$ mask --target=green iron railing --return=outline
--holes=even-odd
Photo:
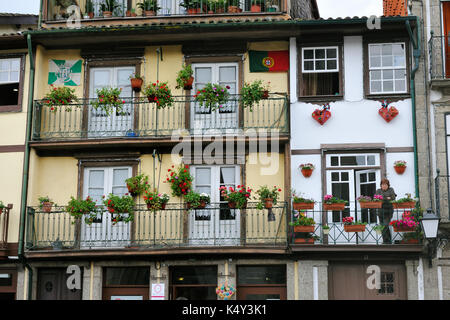
[[[26,250],[74,250],[112,248],[151,248],[174,247],[221,246],[268,245],[285,246],[287,242],[286,204],[282,202],[270,209],[257,210],[255,203],[249,203],[245,210],[230,209],[226,203],[216,203],[208,205],[205,209],[199,209],[187,211],[184,205],[168,203],[164,210],[153,211],[147,209],[146,205],[137,205],[133,221],[128,223],[120,222],[113,224],[111,214],[106,210],[98,214],[91,225],[81,220],[76,220],[61,207],[54,207],[51,212],[45,212],[36,207],[28,207],[26,237]]]
[[[51,107],[42,100],[34,100],[33,127],[32,141],[92,139],[118,137],[127,137],[131,138],[171,136],[172,134],[186,132],[193,135],[202,135],[245,134],[251,131],[266,130],[271,133],[288,134],[289,129],[288,120],[289,107],[287,95],[272,94],[268,99],[263,99],[253,107],[253,111],[240,107],[240,95],[232,95],[222,108],[215,110],[199,106],[193,97],[174,97],[174,105],[164,108],[158,109],[155,102],[151,102],[146,98],[121,98],[124,102],[121,113],[114,109],[109,114],[92,106],[94,99],[83,99],[76,103],[68,105]]]

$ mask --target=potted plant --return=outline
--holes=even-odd
[[[107,198],[103,202],[103,203],[111,214],[111,217],[113,225],[121,221],[127,223],[133,220],[134,208],[135,204],[133,198],[128,195],[120,196],[112,194],[109,194]]]
[[[112,17],[112,15],[115,9],[120,7],[120,6],[117,1],[118,0],[103,0],[103,2],[101,5],[101,9],[103,13],[103,17],[106,18]]]
[[[124,114],[123,109],[123,105],[125,104],[125,100],[121,99],[120,96],[122,89],[116,88],[103,88],[101,89],[97,89],[96,92],[98,97],[91,104],[93,108],[102,110],[108,115],[112,114],[115,109],[117,114]]]
[[[377,208],[381,208],[382,206],[383,197],[380,195],[374,195],[373,199],[369,196],[361,196],[356,199],[359,202],[361,209],[368,209]]]
[[[279,11],[278,2],[278,0],[267,0],[266,3],[267,12],[275,12]]]
[[[168,176],[165,182],[170,183],[173,196],[179,196],[186,195],[190,190],[192,186],[193,176],[190,174],[188,165],[181,165],[178,169],[174,169],[173,165],[171,169],[168,169]]]
[[[236,190],[232,187],[226,188],[228,187],[223,186],[219,188],[221,195],[224,199],[224,200],[228,201],[228,206],[233,209],[239,209],[246,208],[247,206],[248,199],[250,198],[252,190],[242,185],[238,185]]]
[[[341,211],[345,209],[345,204],[346,206],[347,201],[342,199],[337,198],[331,195],[325,195],[324,198],[323,206],[323,210],[328,211]]]
[[[128,190],[133,197],[135,197],[142,194],[146,191],[148,190],[148,176],[144,175],[145,174],[141,174],[127,179],[126,178],[125,182],[127,186]]]
[[[39,207],[41,210],[47,213],[50,213],[53,205],[53,203],[48,196],[44,197],[39,197],[38,200],[40,204]]]
[[[265,0],[252,0],[251,12],[261,12],[262,3],[263,5],[265,2]]]
[[[314,219],[306,217],[307,216],[300,215],[294,222],[290,222],[289,224],[294,227],[294,232],[310,233],[314,232],[316,223]]]
[[[149,102],[154,102],[157,104],[157,108],[160,109],[172,106],[174,102],[171,92],[170,88],[167,86],[167,82],[160,82],[158,81],[149,85],[145,88],[144,93],[147,97]]]
[[[144,11],[146,17],[147,16],[155,16],[157,12],[158,11],[162,8],[158,6],[157,0],[143,0],[143,2],[137,4],[138,7]]]
[[[310,210],[314,209],[315,202],[314,200],[305,198],[295,194],[294,192],[293,195],[293,209],[298,211],[301,210]]]
[[[187,204],[187,208],[190,209],[202,209],[206,207],[206,205],[210,203],[210,197],[208,194],[204,193],[198,193],[194,191],[189,191],[184,197],[184,199]]]
[[[216,14],[225,13],[227,6],[227,1],[229,0],[215,0],[215,7],[214,11]]]
[[[192,66],[189,64],[183,64],[183,65],[182,69],[178,72],[177,78],[176,80],[177,84],[176,88],[179,89],[183,87],[185,91],[186,90],[191,90],[194,79]]]
[[[328,225],[324,225],[323,224],[322,229],[324,235],[328,235],[330,231],[330,227]]]
[[[379,235],[381,235],[385,227],[382,225],[377,225],[373,227],[373,230]]]
[[[399,174],[403,174],[406,169],[406,161],[402,160],[399,160],[394,162],[394,168],[398,175]]]
[[[405,211],[402,215],[402,219],[398,220],[394,220],[390,222],[390,225],[394,227],[393,228],[395,232],[414,232],[419,225],[419,222],[415,220],[415,219],[411,214],[411,212]]]
[[[421,238],[422,239],[423,237],[423,232],[417,230],[413,232],[404,233],[403,238],[401,241],[402,244],[419,244]]]
[[[347,232],[364,232],[366,227],[366,223],[365,222],[361,222],[359,221],[353,222],[354,218],[352,217],[345,217],[341,220],[344,224],[344,230]]]
[[[300,164],[300,166],[299,167],[302,173],[305,178],[309,178],[312,174],[313,170],[315,169],[314,165],[310,163],[305,163],[307,164]]]
[[[85,11],[89,18],[92,19],[94,18],[94,5],[92,1],[93,0],[87,0],[86,2]]]
[[[86,215],[90,215],[84,221],[88,224],[92,223],[92,219],[89,219],[96,215],[97,209],[96,203],[88,196],[85,200],[76,199],[72,196],[65,209],[69,214],[77,220]],[[72,224],[76,223],[73,220]]]
[[[155,191],[156,192],[151,192],[145,191],[144,200],[149,210],[157,211],[158,210],[165,210],[166,205],[170,198],[167,194],[162,194]]]
[[[245,108],[249,107],[250,111],[253,111],[253,105],[258,103],[262,99],[267,95],[268,97],[268,91],[264,86],[261,80],[257,80],[249,84],[246,81],[241,89],[241,102],[243,107]]]
[[[132,86],[132,90],[136,92],[140,92],[144,81],[143,77],[139,76],[141,75],[134,74],[130,76],[131,86]]]
[[[199,102],[200,106],[208,107],[212,110],[218,109],[222,108],[224,104],[228,101],[229,97],[228,89],[230,89],[229,85],[225,87],[216,84],[207,83],[205,87],[197,91],[197,93],[193,96],[195,101]]]
[[[303,237],[295,238],[294,243],[301,244],[313,244],[316,242],[314,241],[320,240],[320,237],[311,234],[307,234]]]
[[[239,12],[238,8],[239,4],[239,0],[230,0],[229,2],[228,9],[228,13],[237,13]]]
[[[51,85],[50,93],[48,93],[44,96],[43,101],[44,105],[50,106],[50,112],[56,112],[58,107],[64,106],[66,111],[71,111],[70,105],[72,102],[76,102],[79,100],[75,94],[75,90],[67,87],[55,87]]]
[[[0,199],[0,214],[2,214],[4,208],[6,207],[2,201]]]
[[[411,194],[406,194],[406,197],[391,201],[392,204],[394,209],[401,209],[414,208],[415,206],[416,201],[412,198],[411,199]]]
[[[267,185],[260,187],[256,192],[259,196],[259,202],[256,207],[260,210],[264,208],[269,209],[273,207],[273,205],[276,205],[278,200],[279,192],[281,192],[281,189],[275,186],[271,189],[269,189]]]
[[[199,0],[182,0],[184,1],[180,3],[180,6],[184,7],[190,15],[192,14],[196,14],[201,13],[200,2]]]

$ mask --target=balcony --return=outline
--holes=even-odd
[[[120,222],[113,225],[111,221],[111,214],[107,211],[98,214],[90,226],[83,221],[77,221],[61,207],[54,207],[51,213],[44,212],[36,207],[28,207],[27,212],[26,241],[26,247],[28,251],[41,251],[45,250],[58,251],[92,251],[96,249],[149,250],[186,248],[225,247],[281,247],[286,246],[287,235],[286,204],[280,203],[272,208],[270,220],[268,210],[258,210],[254,203],[249,203],[247,209],[238,210],[228,208],[226,203],[216,203],[208,205],[205,209],[200,209],[187,211],[184,205],[169,203],[164,210],[154,211],[150,210],[144,205],[137,205],[133,221],[128,223]]]
[[[13,207],[13,205],[12,204],[8,204],[2,211],[0,214],[0,259],[1,259],[7,256],[9,248],[8,247],[8,239],[9,219],[10,211]]]
[[[361,209],[357,203],[357,209],[352,210],[348,207],[342,211],[330,211],[322,210],[322,203],[315,203],[314,209],[308,210],[303,210],[303,214],[308,218],[312,218],[316,223],[314,226],[314,231],[310,233],[294,232],[294,227],[290,226],[292,237],[289,242],[294,246],[299,245],[306,245],[302,239],[312,239],[310,244],[321,245],[369,245],[373,246],[382,245],[421,245],[422,237],[420,234],[420,229],[404,231],[389,226],[390,241],[383,243],[383,236],[381,232],[377,232],[377,228],[384,219],[384,212],[380,209]],[[348,232],[344,230],[344,225],[342,221],[343,217],[354,217],[354,222],[358,221],[367,223],[363,232]],[[389,221],[401,220],[404,214],[410,214],[413,209],[394,209],[391,220]],[[324,234],[324,227],[326,224],[329,228],[328,234]],[[296,218],[293,214],[290,221],[294,221]]]
[[[137,23],[140,21],[150,19],[171,19],[171,17],[194,17],[199,18],[203,17],[224,16],[240,16],[278,14],[286,12],[286,5],[284,1],[280,0],[273,0],[261,1],[260,6],[256,7],[254,1],[246,0],[191,0],[187,1],[179,0],[170,1],[166,0],[159,0],[158,3],[159,10],[142,10],[137,4],[143,1],[116,0],[117,7],[112,11],[112,15],[102,12],[102,6],[103,0],[92,0],[93,10],[88,11],[86,7],[86,1],[84,1],[80,7],[80,13],[83,21],[87,22],[121,20],[127,19]],[[43,15],[46,22],[65,22],[72,14],[69,8],[73,3],[67,0],[55,2],[55,0],[47,0],[46,10]]]
[[[221,109],[212,111],[208,108],[201,107],[195,102],[193,97],[175,97],[174,106],[158,109],[155,102],[149,102],[147,98],[122,98],[125,102],[123,112],[119,113],[114,111],[109,116],[106,112],[93,108],[91,99],[80,100],[77,104],[58,106],[53,110],[42,101],[34,101],[32,141],[62,141],[85,140],[116,138],[140,139],[170,137],[174,134],[191,135],[241,135],[257,131],[261,129],[282,135],[287,135],[289,131],[289,123],[288,118],[289,110],[288,98],[284,95],[273,94],[268,99],[262,100],[250,110],[240,108],[238,95],[230,97],[226,105]]]
[[[448,48],[449,43],[447,38],[442,36],[435,36],[433,35],[430,39],[428,43],[429,52],[430,70],[430,77],[433,85],[441,85],[446,82],[450,77],[450,51]]]

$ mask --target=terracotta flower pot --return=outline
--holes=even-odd
[[[302,168],[301,171],[303,175],[305,178],[309,178],[312,174],[313,170],[312,169],[308,169]]]
[[[161,203],[161,210],[165,210],[166,208],[167,203]]]
[[[314,209],[315,202],[312,203],[293,203],[293,209],[297,211],[302,210],[310,210]]]
[[[251,8],[251,12],[261,12],[261,6],[259,5],[252,5]]]
[[[345,208],[345,203],[338,203],[328,204],[324,203],[323,206],[323,210],[328,211],[343,211]]]
[[[149,10],[145,11],[145,16],[156,16],[156,12],[152,10]]]
[[[268,90],[264,90],[263,92],[262,99],[268,99],[269,95],[269,91]]]
[[[198,14],[199,12],[199,8],[188,8],[187,11],[189,15]]]
[[[104,19],[105,18],[109,18],[112,17],[112,12],[110,11],[104,11],[103,14]]]
[[[228,6],[228,13],[238,13],[238,7],[236,6]]]
[[[366,209],[381,208],[382,206],[382,202],[380,201],[365,201],[363,202],[359,202],[361,210],[362,209]]]
[[[264,205],[266,209],[272,208],[273,206],[273,199],[264,199]]]
[[[313,225],[309,226],[294,226],[294,232],[301,232],[310,233],[314,232],[315,226]]]
[[[137,78],[132,78],[131,80],[131,84],[133,91],[138,92],[140,92],[142,87],[143,81],[143,79]]]
[[[344,225],[344,230],[347,232],[364,232],[366,227],[366,225]]]
[[[396,203],[392,203],[394,209],[405,209],[414,208],[415,206],[415,202],[413,201],[411,202]]]
[[[419,239],[404,239],[400,242],[403,244],[419,244]]]
[[[399,226],[393,226],[394,231],[397,232],[413,232],[415,231],[415,227]]]
[[[42,210],[47,213],[50,213],[51,212],[53,203],[51,202],[43,202],[42,205]]]
[[[154,95],[151,95],[147,96],[149,102],[155,102],[156,96]]]
[[[184,84],[184,90],[190,90],[192,89],[192,85],[194,80],[194,77],[190,77]]]
[[[315,240],[312,238],[299,238],[294,240],[294,243],[301,244],[314,244]]]
[[[236,202],[228,202],[228,204],[229,208],[234,209],[236,208]]]
[[[94,12],[89,12],[88,15],[90,19],[93,19],[94,17]]]
[[[394,168],[397,174],[403,174],[405,171],[406,170],[406,166],[394,166]]]

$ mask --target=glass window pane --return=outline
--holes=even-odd
[[[333,172],[331,173],[332,181],[339,181],[339,173],[337,172]]]
[[[335,49],[327,49],[327,58],[336,58],[337,56],[337,50]]]
[[[383,91],[386,92],[390,92],[394,91],[393,85],[393,81],[383,81]]]
[[[364,183],[367,182],[367,174],[360,174],[360,182]]]
[[[383,73],[383,79],[388,80],[389,80],[393,79],[393,70],[383,70],[382,75]]]
[[[381,80],[381,77],[382,71],[372,71],[370,72],[371,78],[371,80]]]
[[[348,172],[342,172],[341,175],[341,181],[347,181],[349,180],[349,176]]]
[[[8,72],[0,72],[0,81],[3,82],[7,82],[8,80],[8,76],[9,76]]]
[[[195,181],[196,185],[210,185],[211,183],[211,169],[209,168],[196,168]]]
[[[19,71],[20,69],[20,59],[12,59],[11,62],[11,70],[15,71]]]
[[[331,166],[338,166],[339,164],[339,157],[331,157]]]
[[[10,60],[8,59],[1,59],[0,62],[0,70],[2,70],[9,71],[10,67]]]
[[[383,44],[382,47],[382,55],[384,56],[388,55],[392,55],[392,44]]]
[[[6,273],[0,273],[0,286],[11,286],[12,284],[12,274]]]
[[[405,65],[405,56],[395,56],[393,57],[394,63],[393,61],[393,66],[398,67],[404,67]]]
[[[401,79],[403,80],[406,76],[406,70],[402,69],[398,70],[395,70],[394,75],[396,80],[397,79]]]
[[[233,185],[235,185],[235,168],[233,167],[229,168],[220,168],[220,184]]]
[[[315,59],[325,59],[325,49],[316,49],[315,52]]]
[[[286,266],[282,265],[280,266],[238,266],[237,272],[238,276],[237,281],[238,285],[253,284],[279,284],[286,285]]]
[[[237,68],[229,66],[231,67],[220,67],[219,74],[219,81],[222,82],[232,82],[236,81],[236,69]]]
[[[396,80],[395,83],[395,91],[397,92],[401,92],[406,91],[405,85],[405,81],[403,80]]]
[[[110,86],[110,71],[102,70],[95,70],[94,73],[94,85],[100,87],[106,87]]]
[[[19,80],[19,72],[14,71],[10,73],[10,82],[18,82]]]
[[[304,59],[313,59],[314,57],[314,51],[310,49],[306,50],[303,51],[304,57]]]
[[[368,176],[369,177],[369,181],[372,181],[370,182],[376,181],[376,176],[375,172],[370,172]]]
[[[342,156],[341,159],[341,166],[357,165],[356,158],[355,156]]]
[[[305,61],[304,64],[304,70],[308,71],[313,70],[314,70],[314,65],[313,61]]]
[[[375,165],[375,156],[368,156],[367,159],[367,164],[370,165]]]
[[[371,81],[371,91],[372,93],[381,92],[381,81]]]
[[[381,67],[381,57],[379,56],[375,56],[377,57],[370,57],[370,67]]]
[[[404,44],[392,44],[392,53],[395,55],[404,55],[405,51],[404,53]]]
[[[104,170],[90,170],[89,173],[89,187],[96,188],[103,188],[104,186]]]
[[[173,267],[172,272],[172,284],[209,284],[217,286],[217,266],[185,266],[181,267]]]
[[[129,178],[129,170],[127,169],[113,169],[113,186],[124,186],[126,185],[125,180]]]
[[[325,70],[325,61],[316,61],[315,64],[315,69],[318,70]]]
[[[132,69],[127,69],[129,70],[124,69],[122,70],[117,70],[117,86],[130,86],[130,77],[134,72],[134,70]]]
[[[112,267],[108,268],[105,268],[106,278],[106,286],[129,285],[149,285],[150,275],[150,267],[128,267],[124,268],[118,267]]]
[[[212,78],[211,79],[212,75],[211,68],[209,67],[202,67],[198,68],[195,68],[195,81],[199,83],[210,83]]]
[[[392,67],[393,65],[392,56],[383,56],[382,59],[382,66],[385,67]]]
[[[364,156],[356,156],[356,161],[357,165],[366,165],[366,157]]]
[[[380,56],[381,54],[381,46],[379,45],[369,45],[369,55],[372,56]]]
[[[344,183],[332,183],[332,195],[338,198],[349,201],[349,186],[348,182]]]
[[[335,60],[328,60],[327,63],[327,69],[329,70],[333,70],[337,69],[337,61]]]

